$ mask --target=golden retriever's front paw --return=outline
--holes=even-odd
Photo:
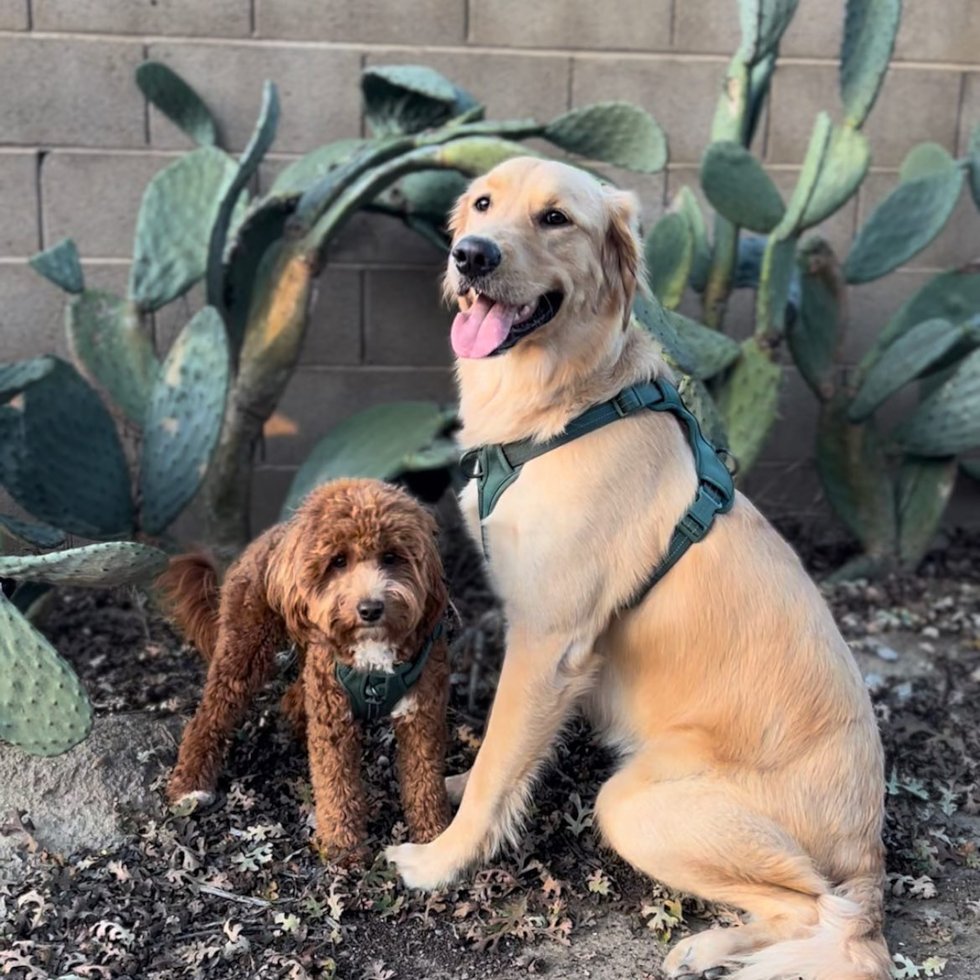
[[[388,862],[395,866],[406,887],[433,891],[449,884],[459,875],[460,869],[455,862],[445,860],[436,844],[406,844],[389,846],[385,851],[385,857]]]

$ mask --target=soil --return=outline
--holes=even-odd
[[[306,760],[274,710],[284,677],[259,702],[232,747],[217,807],[157,819],[133,812],[128,837],[108,850],[59,855],[37,851],[0,888],[0,975],[23,977],[246,978],[347,978],[361,980],[514,978],[534,973],[567,978],[654,978],[668,941],[692,929],[737,921],[737,913],[674,895],[628,868],[596,840],[590,805],[613,763],[582,722],[573,723],[535,795],[524,842],[458,887],[433,897],[404,892],[380,859],[361,872],[321,866],[309,847],[311,798]],[[827,588],[827,596],[866,676],[882,726],[890,772],[886,840],[889,850],[888,935],[899,977],[941,976],[955,980],[980,978],[980,542],[961,537],[930,557],[918,576]],[[98,715],[143,712],[147,726],[189,716],[197,702],[204,673],[200,662],[133,590],[110,593],[60,592],[44,627],[87,685]],[[455,633],[449,772],[459,771],[473,760],[491,698],[501,653],[500,617],[479,571],[479,559],[451,525],[446,536],[445,561],[462,623]],[[371,803],[372,846],[403,838],[388,729],[379,725],[365,740],[364,762]],[[821,572],[847,555],[796,534],[810,567]],[[175,754],[171,748],[150,754],[144,763],[159,792]],[[3,829],[31,849],[30,822],[13,819]]]

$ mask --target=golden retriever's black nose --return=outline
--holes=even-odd
[[[366,623],[373,623],[378,621],[381,617],[384,611],[384,605],[383,601],[377,600],[361,600],[357,606],[357,612],[362,621]]]
[[[499,248],[495,243],[488,239],[476,236],[466,236],[458,242],[451,253],[460,274],[473,278],[488,274],[499,266],[501,259],[501,253]]]

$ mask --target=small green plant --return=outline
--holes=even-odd
[[[784,366],[780,351],[785,347],[821,405],[817,453],[819,474],[830,506],[862,544],[865,553],[839,574],[866,575],[918,563],[937,529],[953,489],[959,455],[980,446],[980,268],[969,266],[939,275],[901,308],[857,367],[847,367],[842,354],[846,328],[845,288],[882,278],[928,246],[944,228],[968,180],[980,206],[980,127],[974,135],[967,159],[957,161],[936,143],[917,146],[905,157],[897,187],[870,213],[842,263],[824,240],[802,236],[844,206],[858,192],[871,164],[871,148],[861,129],[871,111],[890,62],[901,14],[901,0],[847,0],[840,72],[842,123],[822,112],[817,117],[797,185],[786,202],[750,150],[767,97],[782,36],[796,12],[797,0],[740,0],[742,42],[728,70],[700,173],[702,191],[715,211],[711,236],[694,195],[684,188],[645,241],[651,285],[660,303],[639,302],[636,312],[685,375],[685,394],[715,439],[728,445],[744,474],[756,460],[777,417]],[[756,290],[755,332],[738,345],[722,335],[729,298],[736,287]],[[876,410],[899,389],[917,385],[920,402],[892,432],[882,437]],[[700,295],[703,326],[674,312],[688,286]],[[976,472],[976,461],[966,461],[967,472]]]

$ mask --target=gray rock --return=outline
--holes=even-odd
[[[83,848],[101,849],[117,843],[125,834],[124,826],[127,814],[159,814],[163,807],[162,797],[149,786],[163,766],[172,762],[181,721],[147,713],[131,713],[97,718],[89,738],[64,755],[51,758],[32,757],[5,743],[0,743],[0,825],[17,824],[16,814],[23,813],[25,825],[33,825],[30,835],[43,850],[66,855]],[[29,835],[15,831],[0,835],[0,867],[18,864],[32,844]]]

